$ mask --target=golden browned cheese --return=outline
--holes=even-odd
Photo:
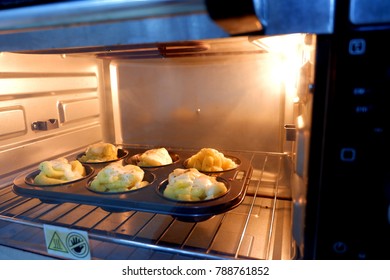
[[[98,162],[105,162],[118,159],[117,155],[118,151],[118,149],[115,145],[108,143],[95,143],[97,144],[90,145],[87,149],[85,153],[79,160],[86,163],[91,162],[89,163]]]
[[[237,167],[237,165],[232,159],[228,158],[222,153],[215,149],[209,148],[202,148],[199,152],[189,158],[187,163],[187,167],[191,168],[195,168],[201,171],[209,171],[213,172],[218,171],[223,171],[233,169]]]
[[[100,192],[121,192],[138,189],[144,187],[149,183],[147,181],[143,181],[144,175],[144,171],[138,166],[129,164],[124,166],[118,163],[112,163],[101,169],[93,181],[91,182],[90,187],[92,190]]]
[[[148,150],[141,154],[139,158],[139,162],[136,164],[139,166],[147,167],[154,166],[160,166],[170,164],[173,162],[171,156],[170,156],[168,151],[164,148],[155,148],[157,149],[152,149]]]
[[[34,183],[40,185],[49,185],[65,183],[79,179],[86,175],[86,171],[84,167],[80,162],[76,160],[68,162],[69,161],[65,158],[62,157],[57,159],[43,162],[39,164],[40,173],[34,178]]]
[[[207,200],[219,197],[227,192],[227,188],[223,182],[217,181],[216,177],[209,176],[200,172],[194,168],[184,169],[180,168],[176,168],[173,172],[170,173],[168,179],[168,183],[163,193],[163,195],[171,199],[183,201],[200,201]]]

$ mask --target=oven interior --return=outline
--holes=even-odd
[[[53,257],[47,253],[43,231],[43,224],[55,225],[89,232],[92,259],[302,259],[305,199],[312,102],[311,92],[314,82],[315,48],[316,36],[304,33],[276,36],[240,36],[229,38],[129,45],[102,46],[0,53],[0,159],[1,163],[0,192],[0,244],[3,248],[16,249],[18,253],[12,258],[30,258],[22,252],[35,254],[42,257]],[[248,163],[245,171],[245,193],[240,204],[226,212],[214,214],[209,219],[200,221],[185,221],[158,211],[112,211],[99,207],[99,202],[91,204],[72,201],[51,202],[36,197],[15,194],[14,181],[18,175],[36,170],[39,162],[60,157],[74,158],[91,144],[110,141],[128,150],[130,155],[141,149],[165,147],[178,152],[194,153],[204,147],[211,147],[226,153],[237,154]]]

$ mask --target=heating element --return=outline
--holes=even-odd
[[[243,202],[237,207],[227,212],[216,215],[206,221],[196,222],[181,221],[169,215],[137,211],[115,212],[108,212],[96,206],[68,202],[60,204],[43,203],[39,199],[19,196],[14,193],[12,182],[0,190],[0,244],[5,246],[38,254],[48,256],[44,236],[43,225],[46,224],[86,231],[89,237],[92,259],[256,259],[295,259],[297,254],[291,232],[292,210],[292,202],[289,183],[291,170],[291,159],[286,154],[255,152],[250,152],[248,156],[253,170]]]

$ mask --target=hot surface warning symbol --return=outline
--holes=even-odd
[[[60,238],[57,232],[54,232],[54,233],[50,242],[48,248],[49,249],[56,251],[65,252],[63,253],[68,253],[68,251],[63,243]]]
[[[82,259],[86,260],[91,259],[90,249],[89,244],[88,233],[84,231],[77,230],[61,227],[49,225],[44,224],[44,230],[47,252],[51,255],[69,259]]]

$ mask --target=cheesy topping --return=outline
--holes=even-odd
[[[34,184],[45,185],[60,184],[79,179],[85,176],[86,172],[84,166],[77,160],[69,162],[66,158],[62,157],[57,159],[41,162],[39,165],[40,172],[34,179]]]
[[[209,171],[213,172],[229,170],[237,167],[237,165],[232,159],[225,157],[223,153],[211,148],[203,148],[197,153],[189,158],[187,163],[187,167],[191,168],[195,168],[201,171]]]
[[[199,201],[212,199],[221,196],[227,192],[227,188],[224,183],[217,181],[216,177],[209,176],[199,172],[197,169],[193,168],[185,169],[178,168],[169,174],[168,183],[162,195],[175,200],[188,201]]]
[[[118,149],[115,145],[108,143],[95,143],[97,144],[90,145],[87,149],[85,153],[79,160],[82,162],[96,162],[105,162],[118,159],[117,155]]]
[[[124,166],[119,163],[111,163],[99,171],[97,175],[90,185],[90,189],[100,192],[121,192],[138,189],[146,186],[149,182],[143,181],[144,175],[144,171],[138,166],[129,164]]]
[[[171,156],[170,156],[168,151],[164,148],[155,148],[157,149],[152,149],[148,150],[141,154],[139,158],[139,162],[136,164],[139,166],[147,167],[154,166],[160,166],[169,164],[173,163]]]

